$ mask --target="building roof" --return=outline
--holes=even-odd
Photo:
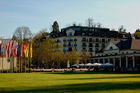
[[[67,35],[66,31],[71,30],[71,31],[75,31],[74,36],[89,36],[100,37],[115,38],[130,38],[131,36],[131,34],[129,33],[124,33],[126,34],[122,33],[124,34],[117,32],[119,31],[112,31],[108,28],[102,28],[94,27],[80,26],[71,26],[61,29],[61,32],[56,34],[52,34],[51,37],[55,38],[58,37],[67,36]]]
[[[140,40],[132,40],[131,49],[139,50],[140,48]]]
[[[120,50],[124,50],[131,49],[136,50],[140,50],[140,40],[128,39],[127,40],[123,41],[125,40],[121,40],[120,42],[116,41],[110,41],[117,46]]]

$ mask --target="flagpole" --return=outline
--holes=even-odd
[[[12,56],[13,60],[13,74],[14,72],[14,58]]]
[[[2,58],[2,74],[3,72],[3,56]]]
[[[1,60],[1,56],[0,58],[0,62],[3,62]],[[0,71],[1,73],[2,65],[1,67]]]
[[[26,72],[26,56],[25,58],[25,74]]]

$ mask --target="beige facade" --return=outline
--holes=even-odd
[[[2,59],[0,56],[0,70],[11,70],[17,67],[17,58],[13,57],[9,58],[3,57]]]
[[[12,44],[12,40],[10,39],[4,39],[4,44],[2,49],[1,47],[1,51],[3,51],[3,57],[0,56],[0,70],[9,70],[17,67],[17,58],[13,56],[8,58],[7,56],[6,58],[6,46],[9,44],[7,43],[11,41],[11,45]],[[14,43],[14,47],[15,47],[17,43],[15,40]],[[2,43],[2,39],[0,39],[0,43]],[[11,46],[12,48],[12,45]]]
[[[70,31],[69,29],[66,33],[68,34],[66,36],[59,37],[55,38],[57,42],[58,41],[59,41],[61,45],[62,49],[62,52],[66,52],[76,50],[77,50],[81,55],[82,51],[86,51],[90,53],[92,55],[90,56],[95,56],[96,52],[104,48],[105,48],[105,47],[109,41],[113,40],[117,41],[115,40],[123,40],[119,38],[111,38],[103,37],[87,36],[81,36],[83,35],[79,36],[74,36],[75,31],[70,29]],[[70,32],[71,34],[70,36],[69,34]]]

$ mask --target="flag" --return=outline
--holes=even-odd
[[[8,50],[9,48],[9,52],[8,57],[10,57],[11,51],[11,41],[10,39]]]
[[[1,57],[3,57],[3,50],[4,44],[4,40],[2,39],[1,51]]]
[[[30,56],[29,55],[29,43],[27,43],[26,50],[26,57]]]
[[[20,55],[21,57],[23,53],[23,44],[21,43]]]
[[[32,40],[30,43],[30,58],[32,58]]]
[[[20,43],[18,43],[17,50],[17,57],[21,56],[20,55]]]
[[[6,49],[6,57],[10,57],[11,47],[11,41],[12,40],[8,41]]]
[[[1,55],[1,43],[0,45],[0,57]]]
[[[24,43],[24,51],[25,57],[28,57],[28,50],[29,44],[28,42],[26,46],[26,43]]]
[[[13,56],[14,46],[14,41],[13,39],[12,44],[11,56]]]
[[[24,43],[24,54],[26,58],[26,43]]]
[[[7,58],[9,53],[8,52],[9,42],[8,40],[6,47],[6,56]]]
[[[15,57],[17,57],[17,43],[14,50]]]
[[[2,48],[4,45],[4,40],[2,38]]]

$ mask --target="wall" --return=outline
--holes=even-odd
[[[17,67],[17,58],[14,57],[10,58],[3,57],[2,59],[0,56],[0,70],[2,70],[2,63],[3,65],[3,70],[8,70],[6,69],[10,70],[8,69],[14,69],[12,68]],[[3,59],[3,63],[2,61]],[[14,62],[14,63],[13,64],[13,62]],[[14,65],[14,66],[13,67],[13,65]]]

